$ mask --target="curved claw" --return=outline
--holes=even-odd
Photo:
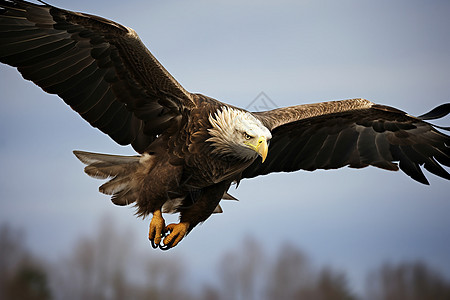
[[[163,245],[159,244],[159,248],[163,251],[166,251],[172,248],[172,245]]]
[[[162,240],[167,236],[167,232],[165,232],[161,234],[161,239],[159,243],[155,243],[155,239],[149,239],[151,243],[152,248],[155,249],[159,248],[164,251],[170,249],[170,247],[166,247],[168,246],[162,244]]]
[[[161,250],[166,251],[172,248],[173,246],[173,242],[171,242],[167,244],[162,243],[162,242],[169,233],[170,235],[171,229],[169,230],[164,229],[164,233],[162,234],[161,235],[161,239],[160,243],[156,244],[155,244],[154,240],[150,240],[151,242],[152,247],[155,249],[159,247]]]
[[[155,249],[159,247],[161,245],[159,244],[155,244],[153,239],[150,239],[151,245],[153,249]]]

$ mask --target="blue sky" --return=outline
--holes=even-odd
[[[130,1],[83,1],[56,0],[50,2],[56,6],[103,16],[133,28],[156,57],[187,90],[201,93],[240,107],[246,107],[260,92],[264,92],[279,106],[361,97],[418,115],[442,103],[450,101],[450,1],[309,1]],[[176,248],[164,254],[170,257],[189,257],[199,276],[205,276],[225,250],[241,246],[247,236],[253,236],[263,242],[266,251],[270,253],[287,241],[305,250],[317,264],[329,264],[346,271],[354,288],[360,288],[364,272],[383,262],[410,259],[424,260],[450,277],[450,183],[427,173],[431,186],[420,185],[402,173],[369,168],[358,170],[344,169],[339,170],[270,175],[242,182],[239,189],[229,191],[241,201],[223,203],[224,214],[213,216],[195,230]],[[100,217],[107,213],[122,227],[129,228],[137,238],[135,246],[155,256],[147,241],[148,222],[133,217],[134,209],[114,206],[107,197],[96,192],[101,181],[89,178],[71,152],[75,149],[129,155],[135,154],[131,148],[118,146],[106,136],[91,127],[55,96],[49,95],[25,80],[12,68],[0,65],[0,163],[2,167],[0,174],[0,220],[26,229],[28,246],[45,257],[61,256],[68,251],[78,237],[94,231]]]

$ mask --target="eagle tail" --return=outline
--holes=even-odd
[[[140,162],[140,156],[123,156],[77,151],[73,151],[74,155],[83,163],[87,165],[84,170],[89,176],[100,179],[110,179],[109,181],[99,187],[99,191],[104,194],[112,195],[111,199],[114,204],[123,206],[130,204],[136,201],[139,193],[139,179],[136,175],[140,166],[142,166]]]

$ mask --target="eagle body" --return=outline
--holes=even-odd
[[[16,67],[25,79],[32,81],[46,92],[56,94],[85,120],[121,145],[130,145],[137,151],[137,156],[123,156],[77,151],[73,153],[86,165],[85,172],[92,177],[107,180],[98,190],[110,196],[113,203],[121,206],[132,204],[136,206],[138,216],[144,217],[152,215],[149,231],[149,239],[155,248],[167,249],[176,246],[195,226],[204,221],[213,213],[222,211],[219,204],[222,199],[235,199],[227,193],[231,183],[275,172],[291,172],[300,170],[335,169],[343,167],[360,168],[371,166],[393,171],[401,170],[413,179],[424,184],[429,184],[422,169],[449,180],[450,176],[445,167],[450,167],[450,137],[437,129],[449,130],[431,124],[426,121],[443,117],[450,112],[450,104],[444,104],[421,116],[415,117],[397,109],[360,98],[300,105],[259,112],[250,112],[203,95],[188,92],[176,81],[143,44],[134,30],[105,18],[58,8],[45,3],[35,4],[20,0],[0,0],[0,62]],[[166,225],[162,213],[180,213],[180,223]]]
[[[113,203],[120,205],[126,205],[136,203],[138,216],[145,217],[159,209],[164,213],[174,213],[179,212],[181,221],[187,219],[190,225],[188,231],[199,223],[205,221],[214,211],[221,212],[219,203],[223,196],[228,197],[227,191],[231,183],[239,180],[243,171],[257,159],[256,151],[253,155],[241,157],[233,152],[229,154],[212,143],[208,142],[212,137],[209,131],[213,129],[210,122],[211,117],[219,113],[221,117],[231,110],[233,115],[250,114],[244,110],[227,105],[204,95],[193,94],[197,108],[192,109],[189,114],[180,118],[180,122],[175,122],[155,139],[142,153],[140,157],[122,157],[77,151],[73,152],[80,160],[88,165],[84,171],[91,176],[104,179],[113,178],[99,188],[101,192],[112,196]],[[233,116],[226,116],[231,122]]]

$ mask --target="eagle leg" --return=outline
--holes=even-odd
[[[165,234],[165,221],[162,216],[162,214],[160,210],[156,210],[153,212],[153,216],[149,227],[149,235],[148,237],[151,243],[153,248],[157,248],[161,242],[162,238]]]
[[[159,247],[161,248],[159,249],[166,250],[176,246],[184,237],[188,232],[189,227],[189,223],[187,222],[181,222],[177,224],[173,223],[168,225],[165,229],[165,231],[170,233],[168,235],[164,237],[163,243],[164,245]]]

